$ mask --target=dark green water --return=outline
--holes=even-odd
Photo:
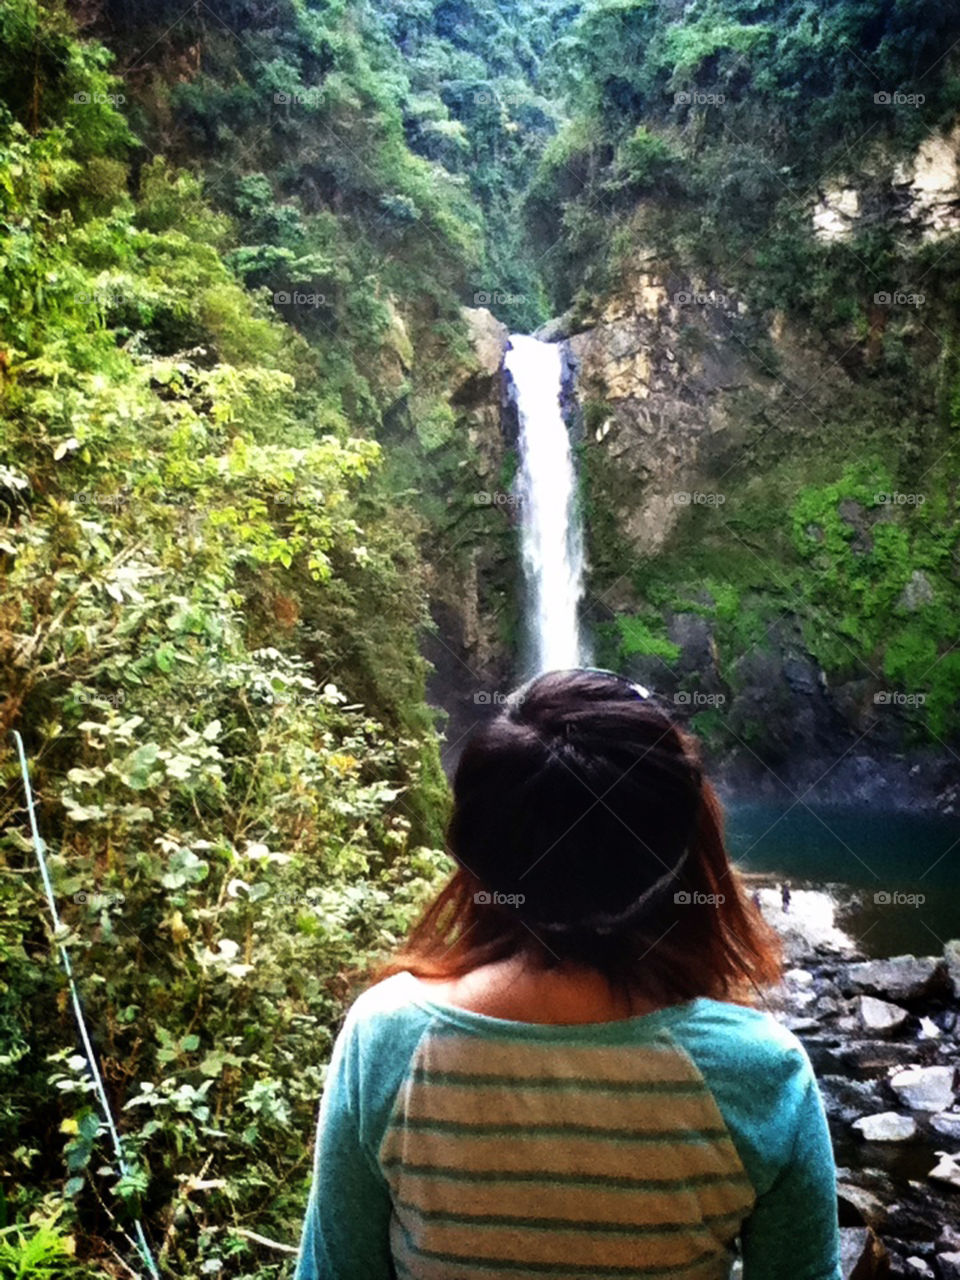
[[[837,885],[842,908],[837,920],[867,955],[937,954],[947,939],[960,937],[960,818],[923,816],[859,809],[795,806],[792,810],[769,805],[730,805],[727,809],[727,834],[730,853],[742,870],[778,873],[796,885]]]

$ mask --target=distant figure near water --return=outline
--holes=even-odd
[[[781,901],[783,913],[788,913],[791,900],[791,892],[789,883],[783,882],[781,885]]]

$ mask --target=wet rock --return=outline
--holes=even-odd
[[[847,990],[899,1001],[919,999],[929,992],[943,972],[939,957],[919,957],[905,955],[883,960],[873,960],[850,965],[841,977],[841,985]]]
[[[837,1186],[839,1222],[841,1226],[851,1226],[866,1225],[876,1228],[880,1226],[886,1216],[886,1211],[883,1201],[875,1194],[866,1188],[840,1181]]]
[[[672,667],[678,676],[686,676],[693,673],[700,673],[711,688],[702,688],[702,692],[719,692],[722,688],[715,665],[716,645],[712,629],[707,619],[699,614],[686,612],[668,614],[667,623],[668,637],[679,647],[680,652]]]
[[[796,1015],[784,1015],[780,1020],[785,1027],[796,1034],[801,1035],[818,1031],[820,1027],[819,1021],[816,1017]]]
[[[953,996],[960,999],[960,939],[953,939],[946,943],[944,949],[944,958]]]
[[[784,980],[789,986],[797,988],[809,988],[813,986],[814,982],[814,975],[807,969],[795,967],[788,970],[784,973]]]
[[[953,1086],[954,1068],[945,1066],[913,1066],[894,1074],[889,1084],[905,1104],[915,1110],[934,1112],[943,1112],[952,1104],[954,1097]]]
[[[960,1280],[960,1251],[937,1254],[936,1259],[942,1280]]]
[[[854,1227],[840,1229],[841,1253],[841,1271],[843,1280],[871,1280],[889,1275],[889,1257],[883,1245],[869,1227]]]
[[[888,1244],[895,1245],[904,1256],[915,1253],[927,1256],[933,1253],[929,1243],[935,1236],[943,1213],[942,1207],[934,1202],[930,1184],[915,1184],[909,1197],[905,1195],[902,1200],[890,1199],[887,1203],[887,1218],[884,1228],[884,1239]]]
[[[921,1280],[935,1280],[935,1273],[928,1263],[922,1258],[917,1256],[911,1256],[905,1260],[905,1274],[909,1276],[913,1276],[921,1278]]]
[[[917,1131],[917,1125],[912,1117],[893,1112],[885,1112],[877,1114],[865,1116],[856,1121],[852,1127],[862,1135],[866,1141],[892,1142],[905,1141],[914,1137]]]
[[[960,1112],[943,1112],[932,1116],[930,1121],[931,1127],[934,1131],[949,1138],[960,1141]]]
[[[930,1172],[928,1176],[932,1181],[941,1182],[953,1187],[960,1188],[960,1162],[956,1157],[944,1152],[937,1152],[939,1159],[937,1164]]]
[[[840,1067],[845,1067],[863,1075],[874,1074],[901,1066],[904,1054],[904,1046],[895,1042],[877,1041],[849,1041],[840,1046],[835,1056]]]
[[[844,1004],[841,998],[830,995],[822,995],[817,1003],[817,1010],[821,1017],[826,1018],[834,1017],[841,1013],[844,1007]]]
[[[882,1034],[895,1031],[902,1027],[910,1015],[900,1006],[872,996],[863,995],[858,998],[857,1010],[861,1025],[866,1031]]]
[[[942,1034],[940,1027],[930,1018],[923,1016],[920,1020],[919,1039],[939,1039]]]
[[[853,1080],[841,1075],[824,1075],[819,1078],[820,1088],[826,1110],[828,1114],[848,1123],[866,1114],[877,1111],[881,1102],[878,1086],[873,1082]]]

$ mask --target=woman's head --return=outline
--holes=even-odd
[[[454,803],[447,843],[460,868],[427,910],[404,951],[383,973],[409,968],[421,976],[452,976],[520,952],[536,965],[582,964],[602,971],[614,986],[667,1002],[699,995],[738,995],[749,985],[773,980],[779,971],[775,939],[740,889],[725,854],[720,804],[703,776],[697,746],[644,691],[613,673],[580,669],[542,674],[512,695],[499,715],[475,731],[462,754],[453,782]]]
[[[543,674],[512,696],[502,714],[479,730],[466,746],[454,779],[454,810],[449,829],[449,849],[460,864],[483,882],[495,906],[498,896],[512,900],[520,916],[541,929],[562,937],[615,930],[640,899],[655,910],[653,899],[674,888],[696,825],[701,798],[701,771],[695,752],[652,701],[625,680],[606,673],[576,670]]]

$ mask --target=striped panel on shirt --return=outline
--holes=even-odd
[[[536,1276],[566,1280],[725,1280],[729,1273],[732,1242],[755,1200],[753,1190],[712,1094],[691,1058],[668,1039],[637,1045],[590,1045],[552,1038],[548,1041],[489,1038],[436,1028],[423,1036],[400,1091],[378,1155],[392,1195],[391,1247],[400,1277],[411,1280],[531,1280]]]

